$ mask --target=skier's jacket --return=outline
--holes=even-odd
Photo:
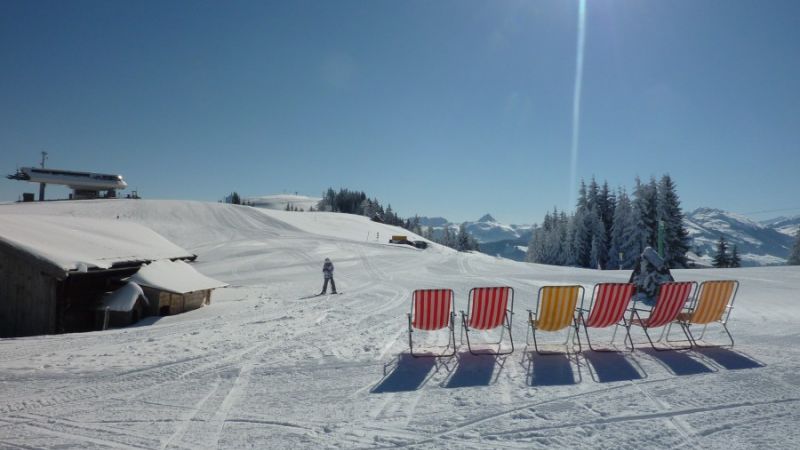
[[[334,267],[332,262],[328,261],[324,263],[322,271],[323,271],[324,277],[325,278],[330,280],[333,276]]]

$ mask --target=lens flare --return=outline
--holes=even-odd
[[[576,199],[578,149],[579,145],[580,111],[584,53],[586,4],[585,0],[579,0],[578,23],[577,31],[578,29],[576,56],[576,62],[573,97],[572,121],[571,158],[570,186],[569,189],[570,195],[569,202],[569,206],[574,206]]]

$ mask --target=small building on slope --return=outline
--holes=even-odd
[[[2,213],[0,217],[0,337],[10,337],[92,330],[98,329],[97,314],[105,295],[121,287],[145,264],[155,261],[192,261],[195,256],[147,227],[130,222],[59,216],[28,215]]]

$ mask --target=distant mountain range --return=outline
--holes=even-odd
[[[788,218],[782,217],[760,222],[756,222],[746,217],[712,208],[700,208],[686,215],[685,224],[692,240],[691,245],[690,259],[697,264],[703,266],[710,266],[720,235],[724,235],[730,246],[736,245],[744,266],[754,266],[784,264],[789,254],[797,228],[800,227],[800,216]],[[520,261],[525,259],[526,250],[532,234],[532,225],[508,225],[497,222],[489,213],[474,222],[465,222],[467,231],[480,242],[480,251],[487,254]],[[429,218],[425,217],[420,220],[421,225],[433,227],[436,234],[448,226],[455,232],[460,225],[441,217]]]

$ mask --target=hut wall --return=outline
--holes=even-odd
[[[211,290],[204,290],[191,292],[183,294],[173,293],[142,286],[142,288],[150,302],[149,314],[154,315],[171,315],[193,310],[210,303]]]
[[[58,280],[51,275],[44,272],[40,262],[33,258],[26,257],[23,253],[4,246],[0,246],[0,337],[13,337],[55,333],[57,329],[57,298]]]

